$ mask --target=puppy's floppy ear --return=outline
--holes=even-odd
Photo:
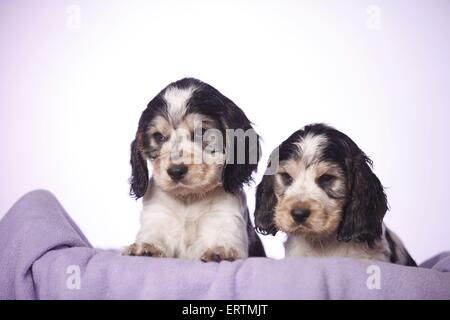
[[[252,174],[256,171],[260,157],[261,152],[260,147],[260,137],[253,128],[250,122],[242,110],[231,101],[227,99],[224,110],[223,118],[225,121],[224,126],[226,129],[225,137],[226,147],[225,146],[227,159],[224,167],[222,179],[223,186],[226,192],[234,193],[240,190],[244,184],[249,184],[252,180]]]
[[[370,247],[373,247],[375,241],[381,237],[382,231],[382,221],[385,214],[388,209],[387,201],[383,186],[371,169],[372,161],[360,150],[355,146],[358,151],[354,155],[346,160],[346,165],[349,194],[346,206],[343,213],[343,219],[339,227],[338,234],[338,240],[345,241],[367,242]]]
[[[256,136],[256,139],[248,137],[242,138],[243,140],[231,134],[227,137],[227,148],[234,148],[234,151],[227,150],[227,161],[224,167],[222,181],[225,191],[234,193],[241,189],[243,185],[251,182],[253,172],[256,171],[260,155],[259,137],[254,130],[250,127],[247,132]],[[233,139],[233,141],[230,146],[229,141]],[[228,158],[230,154],[232,158]]]
[[[260,233],[266,235],[270,234],[275,235],[278,230],[274,223],[274,211],[278,201],[275,192],[274,188],[275,178],[275,173],[268,169],[273,166],[276,160],[278,164],[278,159],[274,160],[273,156],[269,163],[269,168],[267,169],[263,178],[259,185],[257,186],[255,207],[255,211],[254,213],[256,230]]]
[[[130,180],[130,195],[137,199],[143,197],[147,189],[149,181],[149,174],[148,170],[147,163],[142,153],[141,140],[138,133],[135,140],[131,143],[131,157],[130,162],[132,169],[132,174]]]

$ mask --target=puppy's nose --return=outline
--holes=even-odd
[[[301,223],[305,222],[310,215],[310,210],[302,208],[296,208],[291,210],[291,214],[295,222],[300,223]]]
[[[172,180],[177,181],[181,180],[184,177],[188,170],[188,167],[185,165],[172,165],[167,171],[168,175],[170,176]]]

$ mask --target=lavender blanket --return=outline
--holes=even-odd
[[[266,258],[254,258],[236,262],[206,263],[179,260],[121,256],[118,252],[98,250],[93,248],[53,195],[45,191],[35,191],[21,198],[0,222],[0,299],[450,299],[450,253],[441,254],[427,261],[418,268],[407,267],[371,261],[360,261],[342,258],[317,259],[291,258],[278,261]]]

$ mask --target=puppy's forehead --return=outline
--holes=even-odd
[[[309,165],[315,162],[319,161],[327,144],[328,139],[325,135],[321,134],[307,134],[300,138],[295,144],[297,148],[297,152],[296,157],[302,161],[305,165]]]
[[[172,130],[175,130],[181,128],[190,130],[194,130],[198,127],[211,128],[215,127],[215,121],[210,117],[199,112],[199,110],[192,108],[192,101],[200,91],[200,87],[196,83],[182,84],[175,83],[168,86],[160,95],[163,101],[164,108],[160,112],[155,114],[155,116],[150,122],[148,128],[148,132],[158,131],[162,133],[168,133]]]
[[[176,123],[180,121],[185,116],[187,109],[188,104],[194,93],[197,88],[194,84],[190,86],[182,88],[175,86],[168,87],[165,91],[163,95],[163,99],[165,100],[167,107],[167,114],[169,118],[172,121]]]
[[[157,115],[150,123],[150,124],[148,128],[148,133],[153,134],[151,133],[159,132],[165,134],[169,132],[172,128],[170,124],[165,117],[161,116],[162,115]]]

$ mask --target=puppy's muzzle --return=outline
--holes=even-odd
[[[303,223],[307,220],[310,215],[310,211],[309,209],[301,208],[295,208],[291,210],[291,215],[295,222],[299,224]]]
[[[167,171],[168,174],[173,181],[177,182],[181,180],[185,176],[188,171],[188,167],[185,165],[172,165]]]

